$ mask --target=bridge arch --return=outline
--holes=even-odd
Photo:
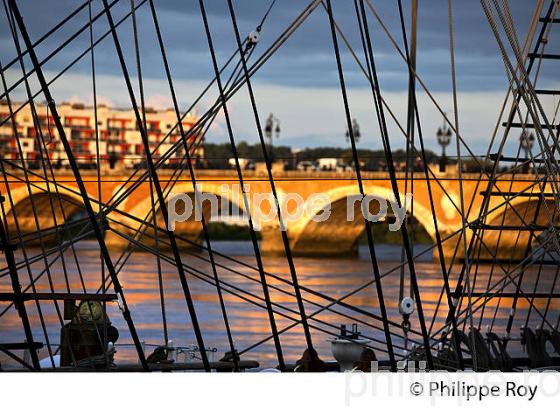
[[[220,200],[224,199],[238,208],[239,208],[242,213],[245,213],[245,206],[240,193],[236,194],[232,189],[224,190],[221,186],[226,184],[204,183],[197,183],[197,189],[200,194],[213,194]],[[151,198],[148,197],[139,202],[137,205],[132,208],[131,213],[138,217],[143,219],[151,210],[152,206]],[[171,194],[167,196],[166,200],[167,204],[171,195],[184,194],[194,196],[194,190],[191,183],[181,183],[176,185],[171,189]],[[205,217],[210,216],[210,206],[209,201],[205,200],[203,202],[203,212]],[[191,197],[193,204],[195,203],[194,198]]]
[[[504,205],[492,212],[488,218],[487,224],[491,226],[506,226],[514,228],[508,230],[496,230],[486,229],[483,234],[484,247],[482,249],[482,253],[488,258],[492,258],[495,253],[499,259],[509,260],[511,259],[515,260],[524,258],[527,250],[527,243],[533,250],[540,245],[536,240],[531,238],[530,232],[526,230],[518,230],[514,227],[520,227],[532,224],[548,227],[552,224],[556,226],[560,225],[560,211],[557,206],[555,201],[551,199],[547,199],[543,201],[537,215],[538,203],[538,198],[528,198],[519,197],[511,201],[509,205]],[[542,231],[535,231],[536,235],[542,235]],[[546,240],[545,236],[541,239]]]
[[[64,227],[66,236],[75,228],[67,228],[66,224],[85,212],[82,197],[71,189],[59,188],[57,193],[51,185],[50,192],[46,183],[34,182],[29,188],[22,186],[10,191],[11,200],[5,200],[5,211],[7,219],[8,231],[13,238],[17,237],[17,228],[14,216],[17,216],[18,225],[21,235],[37,234],[38,228],[43,232],[43,242],[50,245],[60,239],[53,228],[57,227]],[[40,240],[29,237],[28,244],[38,244]],[[35,213],[38,221],[39,228],[35,220]]]
[[[291,245],[295,254],[308,255],[329,253],[330,254],[350,255],[356,253],[359,239],[365,229],[359,201],[354,202],[354,217],[351,221],[347,219],[348,204],[347,198],[351,196],[359,196],[359,188],[355,185],[349,185],[329,190],[323,193],[328,197],[331,208],[331,213],[328,219],[322,222],[317,222],[312,219],[313,215],[308,215],[288,228],[292,238]],[[432,214],[424,205],[414,202],[414,217],[426,231],[431,238],[435,239],[435,231]],[[384,198],[388,203],[395,203],[395,198],[392,190],[384,187],[368,185],[365,188],[366,195],[374,195],[379,198]],[[370,212],[377,213],[379,209],[378,201],[371,201]],[[405,196],[400,195],[401,204],[405,204]],[[388,205],[388,213],[392,214],[392,207]],[[407,203],[407,214],[410,207],[410,203]]]
[[[197,183],[197,189],[200,194],[212,194],[217,198],[219,210],[221,207],[221,201],[225,200],[235,208],[239,209],[239,216],[245,215],[245,206],[240,192],[233,191],[229,185],[230,189],[225,189],[221,187],[227,184],[205,183]],[[177,223],[174,230],[180,239],[185,239],[178,245],[188,247],[190,242],[201,243],[202,227],[200,220],[195,220],[195,215],[194,211],[187,221]],[[144,219],[150,212],[152,208],[152,201],[149,196],[141,201],[129,211],[133,215],[137,218]],[[172,188],[171,194],[166,197],[168,205],[171,195],[180,194],[186,194],[190,196],[193,205],[195,204],[194,191],[192,183],[186,182],[177,184]],[[212,208],[209,200],[203,198],[202,206],[203,206],[202,212],[206,221],[210,221]],[[157,221],[158,227],[165,229],[165,223],[158,209],[157,216]],[[181,214],[185,211],[182,201],[177,201],[177,212]],[[129,220],[135,230],[140,228],[141,223],[138,221]]]

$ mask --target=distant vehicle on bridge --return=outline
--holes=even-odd
[[[299,171],[316,171],[317,169],[316,165],[311,161],[309,161],[305,160],[298,163],[296,169]]]
[[[345,171],[348,167],[348,165],[344,163],[341,159],[335,158],[319,158],[317,161],[317,166],[318,170],[323,171]]]
[[[243,169],[247,169],[251,170],[255,169],[255,163],[252,159],[242,158],[238,158],[239,164],[242,170]],[[228,160],[228,164],[231,168],[235,168],[236,167],[236,163],[235,158],[229,158]]]

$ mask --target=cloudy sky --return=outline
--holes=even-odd
[[[278,143],[296,147],[317,146],[348,146],[344,134],[346,125],[327,15],[320,5],[270,60],[256,74],[253,81],[260,114],[263,120],[271,111],[281,120],[282,134]],[[452,1],[457,71],[460,132],[476,154],[485,154],[507,87],[507,80],[496,42],[479,1],[475,0]],[[186,108],[200,93],[213,76],[210,56],[197,0],[155,0],[176,88],[182,108]],[[447,0],[420,0],[418,20],[418,74],[445,112],[452,113],[452,103]],[[379,23],[369,14],[370,27],[383,96],[399,120],[404,124],[406,119],[407,67]],[[148,104],[157,108],[168,107],[171,103],[149,7],[145,3],[137,11],[142,67]],[[352,114],[361,125],[363,137],[359,145],[365,148],[381,148],[370,89],[349,51],[341,45]],[[111,37],[107,36],[95,50],[99,100],[112,105],[127,107],[129,103]],[[18,0],[32,39],[37,39],[84,1],[58,0],[52,1]],[[57,101],[70,100],[92,102],[91,62],[88,55],[53,84],[52,93]],[[308,0],[277,0],[262,29],[262,37],[252,60],[264,51],[308,4]],[[235,40],[226,0],[205,0],[219,61],[223,63],[235,49]],[[246,89],[242,89],[229,103],[236,140],[257,141],[256,129]],[[352,0],[333,0],[335,18],[362,62],[363,56]],[[255,29],[270,4],[269,0],[236,0],[235,5],[241,32],[245,34]],[[437,148],[434,134],[442,119],[433,103],[419,86],[418,97],[424,137],[429,148]],[[89,32],[85,31],[44,66],[47,78],[51,79],[89,45]],[[400,48],[403,43],[396,0],[372,0],[373,6]],[[36,49],[40,58],[44,58],[89,19],[86,8]],[[509,4],[519,38],[524,39],[537,1],[511,0]],[[3,67],[15,57],[15,47],[3,10],[0,22],[0,61]],[[127,21],[119,27],[119,35],[125,51],[130,72],[136,76],[131,22]],[[541,86],[560,86],[553,62],[543,67],[539,81]],[[228,139],[224,122],[220,116],[207,137],[210,142],[224,142]],[[111,10],[116,21],[130,11],[131,0],[122,0]],[[202,114],[216,97],[218,91],[214,87],[196,108]],[[93,37],[98,38],[108,30],[107,18],[103,16],[95,24]],[[390,124],[391,138],[395,146],[403,146],[403,137],[392,120]],[[21,75],[20,67],[15,63],[8,71],[7,82],[12,85]],[[13,99],[23,99],[25,88],[19,85],[11,94]],[[94,16],[102,10],[101,0],[92,0]],[[410,0],[403,0],[406,17],[409,24]],[[30,85],[37,90],[33,77]]]

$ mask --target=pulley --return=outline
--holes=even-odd
[[[414,300],[410,297],[404,297],[401,301],[399,305],[399,313],[403,316],[402,327],[404,334],[404,344],[405,350],[408,350],[408,333],[410,329],[410,323],[409,319],[410,315],[414,312]]]
[[[251,32],[250,32],[247,38],[248,44],[249,46],[253,46],[257,44],[259,42],[260,38],[260,33],[257,31],[253,31]]]
[[[414,300],[410,297],[404,297],[401,301],[399,306],[399,310],[400,314],[407,317],[411,315],[414,311]]]

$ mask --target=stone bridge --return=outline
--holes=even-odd
[[[287,230],[291,248],[295,255],[351,255],[357,252],[358,240],[364,229],[363,219],[357,202],[354,220],[347,221],[348,196],[359,194],[358,186],[353,173],[284,171],[275,173],[275,182],[281,203],[290,194],[297,193],[305,200],[318,193],[325,194],[330,204],[330,216],[326,221],[316,222],[307,214],[289,224]],[[57,177],[58,196],[54,185],[31,175],[29,187],[21,174],[12,173],[1,187],[4,196],[9,188],[11,198],[4,203],[10,232],[15,232],[15,214],[22,234],[37,232],[37,224],[43,231],[83,214],[83,203],[71,174],[61,172]],[[125,235],[132,235],[151,210],[150,183],[142,182],[130,194],[121,197],[116,211],[110,212],[108,223],[111,229],[107,232],[106,241],[110,246],[121,247],[129,243]],[[460,188],[455,174],[438,174],[438,181],[430,180],[439,232],[444,236],[461,229]],[[197,170],[198,190],[202,193],[211,193],[233,204],[246,213],[246,208],[238,192],[230,187],[240,185],[233,170]],[[508,205],[500,206],[505,199],[501,196],[492,196],[490,209],[498,208],[490,213],[486,223],[493,225],[523,225],[522,218],[529,223],[533,222],[536,197],[519,197],[512,199]],[[127,182],[131,172],[107,173],[102,177],[100,196],[94,171],[83,171],[83,178],[95,209],[99,200],[103,204],[115,202],[123,189],[130,188],[134,182]],[[514,253],[521,257],[530,234],[525,231],[505,231],[487,230],[484,234],[484,241],[499,257],[508,258]],[[409,201],[407,210],[435,241],[436,230],[431,210],[426,180],[422,177],[414,180],[413,206]],[[488,187],[486,178],[477,184],[479,174],[463,174],[463,187],[465,206],[471,207],[466,219],[470,221],[478,217],[483,197],[481,193]],[[261,247],[264,252],[284,252],[277,219],[272,222],[258,221],[259,215],[269,211],[261,207],[260,211],[249,209],[257,224],[261,225]],[[395,202],[387,172],[363,172],[365,192]],[[255,195],[270,193],[270,185],[265,173],[247,170],[244,174],[251,209]],[[506,176],[497,182],[496,187],[503,192],[532,191],[530,175]],[[200,223],[192,219],[177,225],[176,233],[189,241],[200,241],[202,228]],[[172,188],[172,194],[183,193],[193,196],[193,187],[186,173]],[[398,174],[398,183],[401,200],[404,200],[405,184],[404,174]],[[445,242],[445,254],[452,254],[457,236]],[[172,172],[161,170],[159,175],[164,185],[169,179]],[[536,223],[546,224],[549,219],[543,210]],[[203,201],[204,215],[210,216],[210,201]],[[285,208],[291,213],[296,205],[295,201],[288,201]],[[544,210],[557,209],[551,201]],[[158,225],[163,227],[163,221],[159,218]],[[58,206],[60,197],[64,207]],[[408,180],[408,193],[412,189]],[[37,210],[34,214],[32,202]],[[424,173],[415,173],[419,177]]]

